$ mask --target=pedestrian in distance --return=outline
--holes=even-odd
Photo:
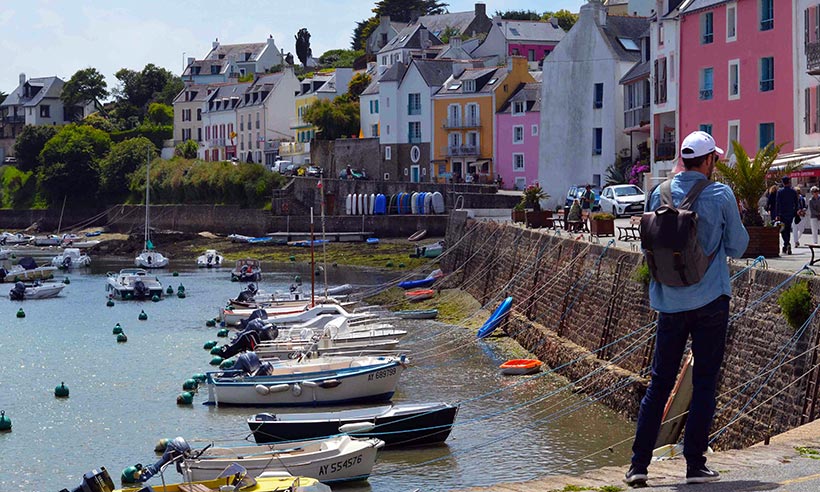
[[[581,203],[582,211],[586,211],[588,215],[593,206],[594,202],[594,193],[591,188],[591,185],[587,184],[583,193],[581,197]]]
[[[807,205],[805,197],[800,187],[794,187],[798,197],[798,202],[796,214],[794,220],[794,224],[792,234],[795,247],[800,247],[799,240],[805,228],[805,222],[801,221],[806,215]]]
[[[640,406],[630,468],[626,473],[625,482],[632,487],[646,486],[652,454],[659,434],[665,407],[674,386],[689,336],[695,363],[692,369],[693,392],[685,427],[684,452],[687,483],[705,483],[719,480],[720,474],[706,467],[706,453],[716,405],[716,390],[725,348],[731,290],[727,256],[738,258],[745,252],[749,237],[741,222],[736,199],[729,186],[711,181],[716,161],[723,152],[708,133],[697,130],[686,137],[680,146],[684,170],[654,189],[650,195],[641,224],[641,241],[651,274],[649,294],[651,306],[658,314],[650,384]],[[684,237],[669,237],[667,230],[676,224],[687,225],[690,233]],[[683,246],[682,251],[674,250],[670,245]],[[673,208],[677,213],[662,213]]]
[[[820,220],[820,189],[816,186],[812,186],[810,190],[811,191],[811,195],[808,201],[808,207],[809,217],[812,234],[812,240],[814,245],[818,244],[818,220]]]
[[[790,243],[792,228],[798,209],[798,197],[797,193],[791,186],[791,180],[789,176],[782,176],[783,187],[778,190],[775,201],[776,211],[775,220],[781,223],[781,235],[783,242],[783,247],[782,252],[785,254],[792,254],[791,244]]]
[[[354,178],[351,166],[347,164],[346,169],[346,179],[351,180]]]

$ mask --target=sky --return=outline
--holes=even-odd
[[[223,44],[263,42],[272,34],[278,48],[295,54],[294,37],[299,28],[306,27],[311,34],[311,49],[316,58],[329,49],[349,49],[355,22],[370,17],[375,0],[61,0],[0,0],[0,51],[4,59],[4,69],[0,74],[0,91],[10,93],[17,87],[20,72],[29,77],[58,76],[67,81],[79,68],[94,67],[105,76],[110,91],[118,82],[114,75],[121,67],[139,71],[149,62],[180,74],[187,57],[204,58],[216,38]],[[566,9],[577,13],[584,0],[485,0],[488,16],[499,10],[534,10],[538,12]],[[475,1],[470,0],[449,0],[450,12],[473,10]]]

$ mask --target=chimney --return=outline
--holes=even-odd
[[[460,36],[452,36],[449,38],[449,42],[448,44],[452,47],[460,47],[462,44],[462,40]]]
[[[421,25],[418,30],[419,36],[419,41],[421,49],[426,49],[431,46],[431,42],[429,38],[429,34],[427,28],[423,25]]]
[[[549,22],[552,26],[554,28],[559,28],[559,26],[558,19],[555,17],[551,17],[549,20]]]
[[[600,27],[606,26],[606,22],[607,16],[606,9],[600,0],[589,0],[589,2],[581,6],[579,14],[579,20],[584,17],[588,17]]]
[[[266,41],[266,43],[268,47],[275,46],[275,44],[274,39],[272,35],[269,35],[269,37]]]
[[[26,81],[26,77],[25,73],[20,73],[19,76],[19,84],[20,86],[24,85]]]
[[[384,26],[388,26],[390,23],[390,16],[386,15],[382,15],[380,18],[380,25]]]
[[[212,49],[217,49],[219,46],[219,42],[217,37],[214,42],[212,44]]]
[[[476,18],[486,18],[486,5],[483,3],[476,3],[474,9],[474,14]]]

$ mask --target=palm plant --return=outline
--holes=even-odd
[[[752,159],[738,141],[731,141],[736,160],[733,166],[725,161],[720,161],[715,164],[720,175],[717,179],[726,183],[732,188],[736,197],[742,206],[741,219],[744,226],[763,226],[764,222],[758,208],[758,201],[765,193],[768,187],[779,182],[781,177],[802,168],[802,163],[798,161],[787,164],[783,169],[772,170],[773,164],[778,155],[783,144],[775,144],[771,142],[761,149],[760,148]]]

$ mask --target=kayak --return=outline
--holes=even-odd
[[[432,298],[435,294],[435,291],[430,289],[415,289],[417,290],[412,290],[405,293],[407,299],[412,302],[416,302]]]
[[[511,308],[513,298],[510,296],[500,303],[477,333],[477,338],[484,338],[490,335],[498,327],[508,314]]]
[[[428,277],[428,278],[416,280],[410,280],[401,282],[397,285],[403,289],[425,288],[431,286],[439,278],[433,277]]]

